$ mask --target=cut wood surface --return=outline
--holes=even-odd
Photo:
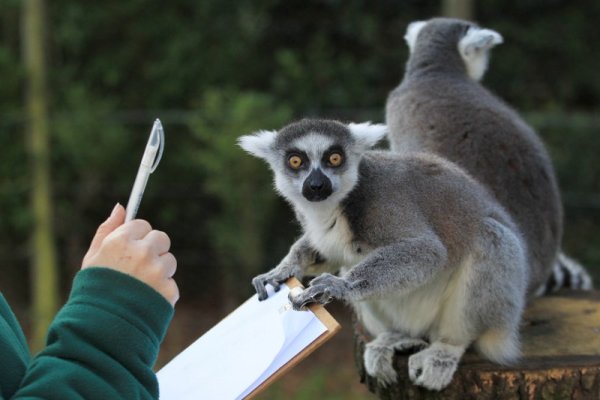
[[[397,354],[394,360],[394,365],[399,377],[398,382],[385,388],[365,373],[363,361],[364,346],[369,339],[359,323],[355,323],[355,357],[361,379],[374,394],[383,399],[543,399],[600,399],[600,291],[585,292],[573,291],[563,291],[554,295],[532,300],[525,313],[521,328],[523,358],[513,366],[501,366],[488,362],[469,350],[463,358],[451,384],[441,392],[433,392],[415,386],[409,381],[407,367],[409,355]]]

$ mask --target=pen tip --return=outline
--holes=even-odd
[[[150,144],[154,146],[158,145],[159,143],[162,139],[163,132],[163,128],[160,120],[157,118],[154,122],[150,138]]]

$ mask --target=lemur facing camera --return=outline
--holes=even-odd
[[[574,288],[591,289],[592,283],[589,274],[579,265],[560,251],[562,232],[562,207],[556,178],[549,155],[533,129],[511,108],[487,90],[478,82],[483,76],[488,64],[489,50],[504,39],[496,32],[462,20],[437,18],[432,20],[414,22],[409,25],[405,36],[410,52],[403,81],[387,98],[386,119],[392,151],[402,152],[421,151],[433,152],[458,164],[476,179],[486,185],[515,220],[525,240],[530,279],[528,290],[539,294],[565,285]]]
[[[290,251],[274,269],[252,279],[260,300],[267,298],[266,284],[277,287],[291,276],[302,277],[309,267],[322,266],[328,271],[314,278],[302,293],[290,299],[297,310],[311,303],[326,303],[335,298],[350,303],[363,325],[375,339],[367,344],[364,359],[367,372],[385,384],[395,381],[397,376],[392,364],[395,350],[420,350],[409,357],[409,375],[413,383],[438,391],[448,385],[466,348],[472,344],[487,358],[500,363],[512,362],[519,354],[518,326],[525,301],[528,277],[524,242],[515,223],[485,188],[456,165],[432,154],[419,153],[402,155],[386,151],[368,151],[386,134],[384,125],[346,124],[335,121],[306,119],[286,126],[278,131],[263,131],[239,139],[240,146],[249,153],[265,160],[273,171],[276,190],[293,206],[304,233],[291,247]],[[339,277],[330,273],[339,270]]]

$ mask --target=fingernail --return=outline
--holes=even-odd
[[[111,217],[115,215],[117,212],[119,208],[120,204],[121,203],[117,203],[113,209],[110,215]]]

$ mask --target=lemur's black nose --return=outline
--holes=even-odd
[[[320,201],[325,199],[331,195],[332,191],[332,185],[330,179],[319,169],[313,169],[304,182],[302,190],[302,193],[305,198],[310,201]]]
[[[310,190],[315,191],[319,191],[323,189],[328,178],[324,175],[320,169],[314,169],[309,175],[306,180],[306,183],[310,189]]]
[[[317,191],[322,189],[324,185],[323,181],[317,181],[313,180],[308,182],[311,189],[312,190]]]

